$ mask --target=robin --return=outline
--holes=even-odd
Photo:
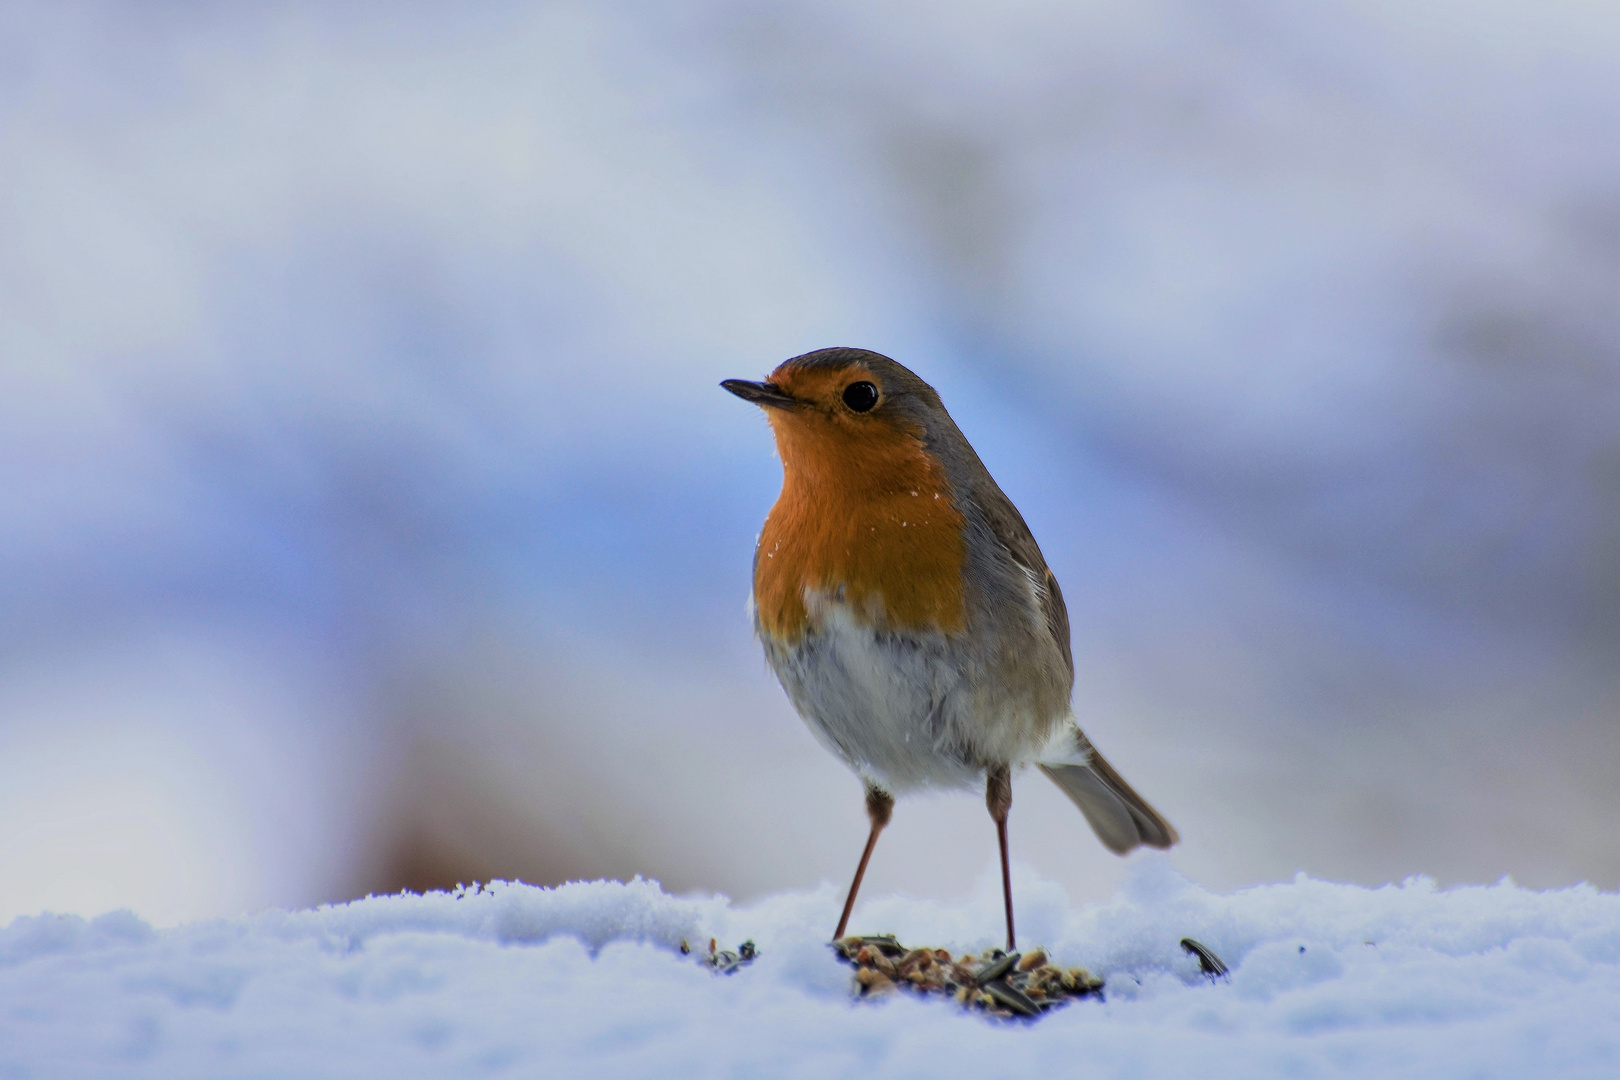
[[[783,488],[765,523],[755,554],[751,609],[765,655],[789,698],[816,737],[863,779],[871,828],[833,938],[843,938],[869,860],[898,795],[924,789],[973,787],[982,782],[999,843],[1009,953],[1016,947],[1006,832],[1013,770],[1033,762],[1072,799],[1105,846],[1121,856],[1141,845],[1167,849],[1179,839],[1173,827],[1126,783],[1084,736],[1069,705],[1074,675],[1067,610],[1059,586],[1022,517],[990,475],[931,387],[899,362],[867,350],[832,347],[786,360],[765,381],[725,380],[721,387],[765,409],[783,466]]]

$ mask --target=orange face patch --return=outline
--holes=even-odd
[[[844,388],[857,381],[878,381],[871,373],[857,366],[838,368],[804,368],[788,363],[774,370],[767,380],[795,398],[829,408],[837,402]]]
[[[919,432],[881,408],[859,415],[842,404],[842,391],[854,381],[879,381],[863,368],[801,369],[784,364],[769,380],[805,404],[795,409],[766,408],[784,468],[783,489],[763,528],[756,561],[754,591],[760,627],[776,639],[798,640],[814,620],[807,596],[842,599],[862,622],[879,629],[958,632],[966,627],[962,575],[965,557],[964,520],[952,501],[942,466],[926,452]]]

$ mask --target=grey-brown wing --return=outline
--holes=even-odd
[[[1074,673],[1070,623],[1062,593],[1054,574],[1048,566],[1045,572],[1045,586],[1042,599],[1047,624],[1062,653],[1072,682]]]
[[[1048,566],[1030,530],[1011,500],[992,481],[979,494],[979,503],[996,538],[1018,564],[1028,571],[1034,580],[1041,583],[1040,597],[1048,629],[1063,655],[1071,682],[1074,675],[1070,625],[1066,605],[1056,578]]]

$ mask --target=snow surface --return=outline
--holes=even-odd
[[[1181,877],[1164,857],[1139,857],[1113,901],[1076,908],[1059,887],[1021,870],[1015,880],[1023,944],[1045,943],[1060,963],[1085,965],[1108,979],[1106,1001],[1076,1003],[1033,1024],[995,1023],[935,1000],[851,1001],[849,973],[824,945],[840,899],[834,886],[733,907],[725,898],[670,897],[654,881],[592,882],[545,889],[512,882],[448,893],[373,897],[346,904],[156,929],[131,914],[22,917],[0,932],[0,1077],[63,1076],[916,1076],[1071,1075],[1136,1077],[1620,1075],[1620,896],[1585,886],[1541,893],[1511,884],[1440,889],[1424,878],[1373,890],[1304,878],[1219,896]],[[895,931],[904,942],[980,951],[999,937],[999,882],[987,875],[971,898],[949,901],[877,896],[857,909],[856,932]],[[705,947],[711,934],[730,947],[752,937],[763,955],[733,976],[716,976],[677,950],[683,938]],[[1230,980],[1210,983],[1177,944],[1188,934],[1206,943],[1232,967]]]

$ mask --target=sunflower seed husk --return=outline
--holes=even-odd
[[[1228,975],[1228,968],[1213,951],[1203,944],[1189,937],[1180,940],[1180,945],[1184,951],[1197,957],[1200,965],[1200,972],[1213,982],[1217,979]]]
[[[1001,1005],[1020,1015],[1034,1016],[1039,1014],[1040,1009],[1037,1004],[1020,991],[1002,981],[998,980],[985,984],[984,990]]]
[[[993,960],[974,974],[974,981],[981,986],[1001,978],[1011,971],[1019,959],[1019,954],[1014,953],[1003,955]]]

